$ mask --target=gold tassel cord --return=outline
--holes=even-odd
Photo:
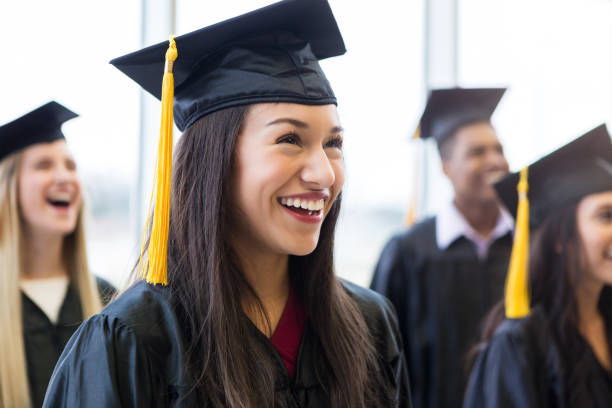
[[[520,179],[517,188],[519,197],[514,240],[506,283],[505,292],[505,303],[506,317],[515,319],[524,317],[529,314],[530,308],[529,302],[528,281],[529,234],[529,203],[527,194],[528,190],[528,169],[526,166],[520,173]]]
[[[412,139],[420,139],[421,137],[421,129],[420,122],[416,129],[414,133],[413,134]]]
[[[162,108],[160,133],[155,172],[153,190],[143,237],[139,266],[141,277],[145,278],[148,283],[167,285],[167,256],[171,184],[173,133],[173,105],[174,89],[173,66],[178,54],[174,38],[171,36],[169,47],[166,53],[166,62],[163,79],[161,104]],[[144,255],[144,237],[150,226],[151,233],[148,248]],[[153,214],[151,219],[151,204],[154,200]]]

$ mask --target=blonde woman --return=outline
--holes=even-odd
[[[5,125],[0,127],[0,273],[2,277],[0,288],[0,393],[0,407],[40,407],[55,364],[68,340],[83,319],[100,311],[102,304],[110,298],[114,290],[108,283],[94,278],[88,271],[83,222],[83,207],[80,183],[75,162],[69,151],[60,126],[77,115],[56,102],[49,103]]]

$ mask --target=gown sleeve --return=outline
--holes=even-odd
[[[162,400],[155,397],[156,391],[163,390],[156,374],[159,370],[154,369],[146,349],[140,345],[135,333],[118,319],[103,315],[95,315],[80,326],[68,343],[57,364],[48,387],[43,406],[47,408],[72,407],[151,407],[158,406]]]
[[[522,332],[515,330],[506,330],[496,334],[480,353],[472,370],[464,402],[464,408],[526,408],[547,407],[540,382],[546,378],[545,373],[542,372],[545,366],[537,354],[535,342]]]

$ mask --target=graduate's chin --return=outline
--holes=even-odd
[[[305,256],[311,254],[316,248],[318,240],[314,240],[307,242],[302,242],[293,244],[288,250],[288,254],[296,256]]]

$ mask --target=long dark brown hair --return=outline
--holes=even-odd
[[[183,134],[176,148],[173,169],[168,256],[168,274],[170,299],[184,323],[184,334],[187,345],[187,357],[197,381],[193,390],[216,406],[226,406],[234,408],[274,406],[275,366],[267,355],[262,355],[249,332],[252,328],[242,309],[241,299],[253,299],[266,320],[265,310],[254,291],[245,278],[228,239],[233,213],[231,179],[236,141],[249,108],[245,106],[225,109],[201,118]],[[303,301],[309,324],[318,338],[316,355],[317,378],[323,378],[332,407],[358,407],[387,406],[380,396],[384,393],[378,379],[379,370],[370,333],[363,317],[354,301],[349,297],[334,274],[333,261],[334,232],[340,208],[339,197],[323,222],[318,245],[308,256],[289,256],[289,270],[291,282]]]
[[[582,263],[581,252],[582,245],[577,226],[576,215],[579,200],[575,201],[551,211],[535,231],[530,247],[529,280],[531,299],[531,307],[540,307],[545,314],[554,339],[558,342],[562,360],[567,366],[565,372],[565,400],[569,402],[573,401],[573,395],[583,391],[581,388],[583,371],[578,367],[584,359],[580,358],[586,350],[585,344],[578,335],[579,319],[576,290],[581,278]],[[504,304],[502,300],[491,310],[484,323],[480,349],[493,335],[505,318]],[[604,290],[603,297],[608,291]]]

